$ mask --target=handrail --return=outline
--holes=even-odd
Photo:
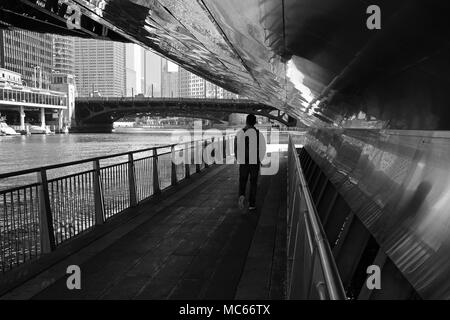
[[[51,165],[44,166],[21,170],[12,172],[4,173],[0,174],[0,179],[9,178],[17,176],[25,175],[38,172],[42,170],[50,170],[65,167],[77,165],[94,161],[98,161],[108,159],[124,156],[126,156],[131,153],[140,153],[149,151],[174,147],[175,146],[185,144],[183,143],[179,144],[171,144],[160,146],[151,147],[142,149],[135,150],[123,152],[111,155],[107,155],[78,160]],[[200,139],[185,143],[195,143],[205,141]],[[184,150],[183,148],[179,150]],[[157,155],[162,155],[161,153]]]
[[[289,135],[289,144],[290,162],[293,158],[296,172],[298,180],[298,185],[294,184],[294,188],[299,188],[299,190],[289,190],[290,194],[300,190],[300,197],[302,196],[307,210],[298,212],[293,212],[292,215],[296,214],[300,215],[304,214],[306,221],[304,226],[306,233],[311,234],[314,248],[317,249],[317,253],[320,263],[320,268],[322,272],[327,292],[325,296],[320,291],[318,294],[321,299],[341,300],[346,298],[345,291],[343,287],[335,261],[323,228],[313,201],[305,178],[303,172],[293,139]],[[298,243],[298,238],[302,239],[301,235],[295,234],[295,246],[300,245],[301,248],[307,244]],[[299,232],[299,228],[295,226],[295,232]],[[312,270],[310,277],[315,273]],[[297,221],[302,221],[299,216]],[[313,262],[315,257],[313,252]],[[291,234],[294,231],[290,230]],[[317,287],[321,284],[319,282]],[[292,210],[295,208],[289,208]],[[313,264],[313,268],[316,266]],[[311,281],[313,279],[307,279]]]
[[[167,188],[175,185],[208,167],[212,163],[224,163],[232,153],[233,135],[226,135],[219,138],[209,137],[202,139],[120,153],[25,170],[0,175],[0,179],[34,173],[36,182],[30,184],[28,177],[21,179],[19,186],[13,185],[0,190],[0,275],[30,260],[37,259],[44,254],[49,253],[63,243],[78,235],[106,222],[110,218],[160,193]],[[67,173],[60,177],[49,179],[47,170],[71,166],[78,164],[90,164],[91,168],[77,168],[75,173]],[[201,151],[210,144],[216,142],[220,158],[198,157],[197,147]],[[100,166],[100,160],[128,155],[128,159],[112,165],[108,164]],[[184,161],[179,164],[174,161],[175,152],[183,151]],[[147,151],[153,151],[151,156],[135,159],[134,154]],[[158,149],[169,149],[170,151],[158,153]]]

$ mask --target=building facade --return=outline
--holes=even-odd
[[[22,84],[22,79],[21,74],[7,69],[1,68],[0,69],[0,84],[4,85],[6,85],[4,84],[21,86]]]
[[[76,93],[75,76],[72,74],[66,74],[58,72],[52,74],[52,82],[49,88],[52,90],[66,93],[67,101],[67,109],[61,111],[62,113],[61,117],[59,117],[60,121],[59,125],[62,129],[63,127],[70,128],[74,119],[75,101]]]
[[[163,59],[156,54],[150,51],[144,50],[144,69],[143,73],[144,77],[143,88],[143,92],[145,96],[162,97],[162,73],[161,64]]]
[[[178,88],[179,86],[179,96],[182,97],[190,97],[190,85],[191,73],[184,69],[180,67],[179,68],[178,75],[179,83]]]
[[[75,75],[75,50],[74,46],[75,42],[74,38],[65,36],[54,35],[53,40],[53,68],[54,72],[58,72],[64,74],[68,74]]]
[[[75,38],[75,71],[77,91],[80,97],[85,97],[94,95],[107,96],[117,96],[115,97],[125,96],[126,90],[125,63],[125,44],[117,42]]]
[[[137,94],[149,97],[161,97],[161,59],[158,55],[135,44],[126,44],[126,55],[125,59],[126,77],[126,96],[138,95]]]
[[[180,84],[179,73],[179,67],[165,59],[162,59],[161,64],[161,97],[179,97],[180,95],[179,82]]]
[[[139,67],[141,63],[142,56],[140,52],[140,47],[133,43],[125,44],[125,96],[133,96],[138,94],[142,94],[142,85],[141,80],[142,76],[141,72],[143,71]]]
[[[179,72],[179,83],[180,97],[189,98],[206,98],[206,81],[200,77],[180,67]]]
[[[48,89],[51,82],[51,74],[53,66],[53,36],[51,35],[19,30],[12,31],[2,30],[0,33],[0,67],[19,73],[22,78],[22,84],[31,87],[36,87]]]
[[[179,68],[179,87],[180,97],[191,98],[200,98],[223,99],[237,99],[238,95],[232,93],[186,70]]]

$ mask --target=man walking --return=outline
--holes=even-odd
[[[260,170],[261,162],[264,159],[266,151],[266,144],[264,136],[255,128],[256,120],[256,116],[252,114],[249,114],[246,119],[246,126],[237,132],[235,139],[235,156],[239,165],[239,197],[238,204],[240,209],[243,210],[245,206],[246,194],[246,189],[248,178],[250,178],[249,210],[252,211],[256,209],[256,203],[257,183]]]

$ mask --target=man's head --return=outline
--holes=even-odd
[[[246,124],[249,126],[254,126],[256,123],[256,116],[252,114],[249,114],[246,119]]]

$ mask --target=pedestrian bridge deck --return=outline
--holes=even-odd
[[[285,299],[286,241],[286,160],[282,153],[278,174],[273,176],[260,176],[256,213],[243,215],[237,206],[238,169],[236,165],[218,165],[176,187],[174,192],[157,202],[153,201],[142,204],[119,217],[115,227],[77,251],[72,253],[32,279],[4,295],[3,299],[216,299]],[[73,264],[81,266],[81,290],[68,290],[66,284],[66,267]]]

